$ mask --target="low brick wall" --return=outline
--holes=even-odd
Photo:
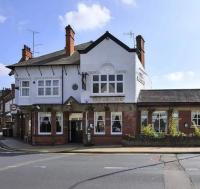
[[[155,138],[143,137],[139,136],[134,138],[132,137],[130,137],[130,138],[126,136],[127,137],[123,137],[122,141],[122,145],[125,146],[139,146],[156,147],[195,147],[200,146],[200,137],[175,137],[167,136],[163,138]]]
[[[58,145],[65,144],[67,143],[66,136],[61,135],[59,136],[60,135],[54,136],[44,136],[40,135],[42,136],[33,136],[32,139],[32,144],[35,145]]]

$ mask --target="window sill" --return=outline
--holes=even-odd
[[[105,133],[94,133],[95,136],[100,136],[105,135]]]
[[[121,133],[111,133],[111,135],[117,135],[118,136],[123,134]]]

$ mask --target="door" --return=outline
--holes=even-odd
[[[82,125],[82,121],[80,120],[71,120],[70,123],[70,131],[71,129],[70,133],[71,135],[70,140],[71,138],[70,142],[77,143],[82,143],[83,141],[83,134]]]

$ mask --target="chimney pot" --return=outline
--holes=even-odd
[[[75,33],[71,26],[69,24],[68,27],[67,25],[65,29],[66,33],[66,44],[65,48],[67,56],[71,56],[74,52],[74,37]]]
[[[142,36],[140,35],[139,34],[136,38],[137,53],[139,59],[142,65],[145,67],[145,57],[144,44],[145,42]]]
[[[28,60],[32,58],[32,54],[31,50],[28,46],[24,45],[24,48],[22,50],[22,57],[20,61],[20,62],[23,61],[24,61]]]

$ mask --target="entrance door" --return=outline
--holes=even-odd
[[[82,143],[83,137],[82,122],[81,120],[72,120],[70,121],[70,125],[71,133],[70,131],[71,137],[71,138],[70,142],[77,143]]]

